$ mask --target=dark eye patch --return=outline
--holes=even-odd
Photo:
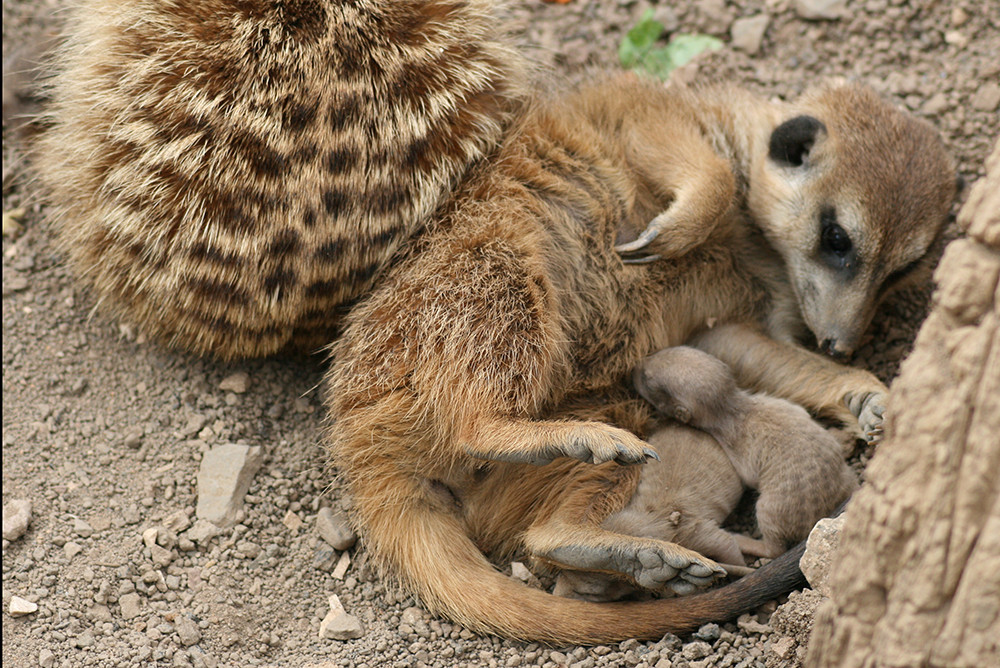
[[[841,273],[844,279],[848,280],[858,271],[859,259],[853,242],[848,232],[838,223],[836,209],[831,206],[826,206],[821,209],[819,217],[820,237],[817,252],[818,257],[831,268]]]
[[[846,256],[853,248],[853,244],[847,232],[838,223],[835,209],[826,206],[820,213],[821,237],[821,250],[840,256]]]

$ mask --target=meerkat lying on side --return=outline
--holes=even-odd
[[[793,544],[806,538],[817,520],[829,515],[858,488],[857,477],[844,460],[842,444],[829,432],[813,420],[803,408],[785,400],[740,390],[726,364],[706,353],[685,345],[659,351],[644,360],[634,372],[634,382],[639,392],[662,413],[710,434],[722,447],[744,484],[759,491],[755,515],[763,540],[757,541],[742,537],[738,540],[742,553],[774,558]]]
[[[660,458],[644,464],[636,491],[627,505],[601,522],[601,528],[618,534],[649,538],[676,543],[720,562],[729,574],[739,576],[748,574],[736,535],[721,528],[723,523],[736,507],[746,488],[728,457],[713,437],[702,431],[683,425],[664,423],[657,426],[647,440]],[[554,594],[594,601],[614,601],[636,593],[636,586],[609,573],[565,570],[557,575]]]
[[[329,450],[355,503],[355,517],[372,556],[432,609],[476,631],[556,643],[593,643],[660,636],[735,616],[802,582],[795,556],[784,555],[738,581],[706,594],[617,605],[563,599],[524,586],[497,572],[485,555],[505,559],[520,551],[563,570],[604,571],[646,589],[682,591],[711,581],[721,569],[709,559],[672,542],[615,533],[600,523],[630,502],[642,475],[637,463],[655,454],[640,437],[653,411],[630,387],[629,374],[647,354],[693,340],[730,366],[741,385],[784,398],[873,436],[881,424],[886,387],[871,374],[807,351],[795,342],[807,330],[831,353],[846,353],[859,340],[881,298],[914,272],[941,228],[955,192],[954,168],[933,128],[892,108],[869,89],[854,85],[818,86],[790,105],[767,102],[735,88],[676,89],[624,75],[538,98],[513,129],[494,160],[475,169],[429,231],[418,237],[373,293],[350,312],[344,334],[334,343],[324,392]],[[677,143],[694,144],[707,159],[704,174],[728,171],[734,188],[720,215],[690,226],[698,241],[670,260],[624,265],[616,247],[629,242],[675,200]],[[648,244],[655,255],[666,233]]]

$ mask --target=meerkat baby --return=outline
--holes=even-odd
[[[843,447],[835,437],[813,420],[803,408],[786,400],[739,390],[727,364],[704,352],[685,345],[662,350],[648,357],[634,372],[634,382],[639,392],[661,412],[708,433],[721,445],[744,484],[759,491],[755,514],[762,537],[760,541],[740,540],[740,548],[744,553],[771,558],[782,553],[788,545],[806,538],[816,521],[826,516],[851,495],[858,486],[857,479],[843,458]]]
[[[621,534],[669,541],[697,551],[719,562],[730,575],[741,576],[753,569],[746,568],[740,545],[752,539],[724,530],[721,525],[737,506],[745,488],[735,468],[717,441],[705,432],[671,422],[659,424],[647,441],[660,457],[644,464],[637,491],[626,507],[602,521],[602,528]],[[598,602],[620,600],[640,590],[629,582],[606,572],[562,570],[556,578],[554,594]]]

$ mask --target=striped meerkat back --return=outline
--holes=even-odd
[[[346,304],[366,293],[397,250],[424,225],[471,166],[494,148],[523,95],[527,69],[503,33],[492,2],[365,0],[207,0],[195,3],[142,0],[89,0],[71,16],[67,39],[56,58],[47,128],[36,149],[36,168],[49,193],[60,239],[73,265],[111,312],[174,346],[227,358],[267,355],[290,345],[313,349],[330,341]]]

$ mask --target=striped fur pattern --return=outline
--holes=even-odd
[[[520,100],[527,69],[501,32],[493,2],[433,0],[86,0],[72,13],[67,41],[56,58],[47,130],[36,151],[37,172],[49,191],[62,245],[105,309],[175,347],[226,358],[264,356],[291,346],[310,350],[330,342],[346,305],[369,290],[392,257],[446,199],[467,170],[495,148]]]

